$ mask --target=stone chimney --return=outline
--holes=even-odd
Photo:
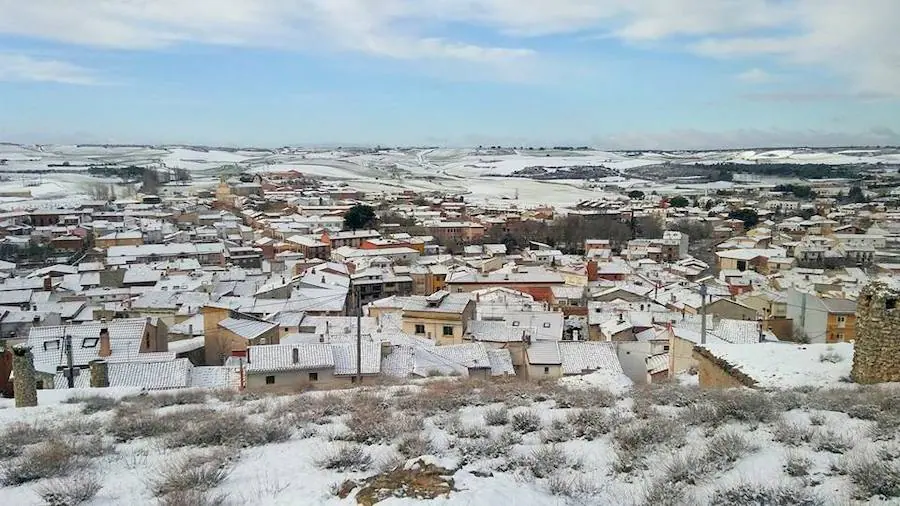
[[[52,280],[50,276],[48,275],[43,278],[43,290],[46,291],[51,291],[52,289]]]
[[[586,265],[586,270],[587,278],[589,282],[597,281],[599,279],[598,270],[598,265],[596,260],[589,260]]]
[[[93,388],[102,388],[109,387],[108,363],[104,360],[94,360],[89,363],[90,373],[90,386]]]
[[[36,377],[33,358],[31,347],[21,345],[13,347],[13,366],[15,403],[16,407],[30,407],[37,406],[37,398]]]
[[[98,355],[104,358],[111,356],[111,346],[109,332],[105,321],[101,323],[101,329],[99,335],[99,345],[100,347]]]

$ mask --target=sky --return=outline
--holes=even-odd
[[[807,145],[900,145],[900,0],[441,0],[0,0],[0,141],[31,143],[171,143],[267,147],[289,145],[590,145],[607,149],[702,149]]]

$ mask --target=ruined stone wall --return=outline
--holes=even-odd
[[[36,376],[31,349],[26,346],[20,345],[13,348],[13,361],[14,389],[15,403],[16,407],[30,407],[37,406]]]
[[[857,305],[856,338],[851,376],[855,382],[865,384],[900,381],[900,285],[881,281],[875,281],[866,286],[861,292]]]

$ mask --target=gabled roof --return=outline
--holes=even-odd
[[[558,341],[534,341],[531,345],[526,348],[526,352],[528,363],[534,365],[561,365],[562,361]]]
[[[298,344],[294,345],[271,345],[251,346],[248,350],[249,357],[247,367],[248,372],[253,373],[292,371],[333,368],[335,367],[335,362],[332,345],[328,344]],[[295,353],[296,349],[296,361],[294,361]]]
[[[562,364],[563,374],[581,374],[601,369],[619,373],[622,373],[622,368],[615,350],[615,343],[609,342],[573,341],[559,342],[559,348]]]
[[[187,358],[168,361],[152,362],[116,362],[108,364],[109,387],[138,387],[153,390],[183,388],[191,386],[191,370],[193,366]],[[76,388],[88,388],[90,384],[90,371],[85,369],[77,376],[75,384]],[[67,380],[63,372],[58,372],[54,377],[54,388],[67,388]]]
[[[334,375],[353,375],[357,373],[357,351],[355,343],[334,343],[329,345],[331,346],[334,359]],[[361,374],[377,374],[381,372],[381,343],[364,342],[361,344],[362,358],[362,363]]]
[[[92,322],[76,325],[37,327],[31,328],[28,339],[28,344],[31,348],[36,369],[45,372],[55,373],[58,367],[67,365],[64,341],[65,334],[72,336],[73,357],[75,366],[85,366],[92,360],[98,359],[100,350],[99,339],[100,331],[104,324],[100,322]],[[141,318],[113,320],[106,325],[109,333],[111,353],[109,360],[135,360],[139,358],[141,345],[147,326],[147,319]]]
[[[265,333],[274,329],[278,326],[273,323],[254,320],[230,318],[226,318],[218,323],[219,326],[228,330],[237,335],[249,340],[254,339]]]

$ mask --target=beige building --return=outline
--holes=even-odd
[[[413,296],[406,300],[402,308],[402,329],[406,333],[434,340],[437,345],[456,344],[461,344],[469,321],[475,317],[475,304],[469,294],[462,293],[452,294],[445,291],[440,291],[425,297]]]
[[[249,346],[263,344],[279,344],[279,328],[277,324],[243,315],[229,309],[212,305],[208,305],[203,308],[205,347],[205,357],[207,365],[222,365],[225,360],[236,352],[244,353]]]

